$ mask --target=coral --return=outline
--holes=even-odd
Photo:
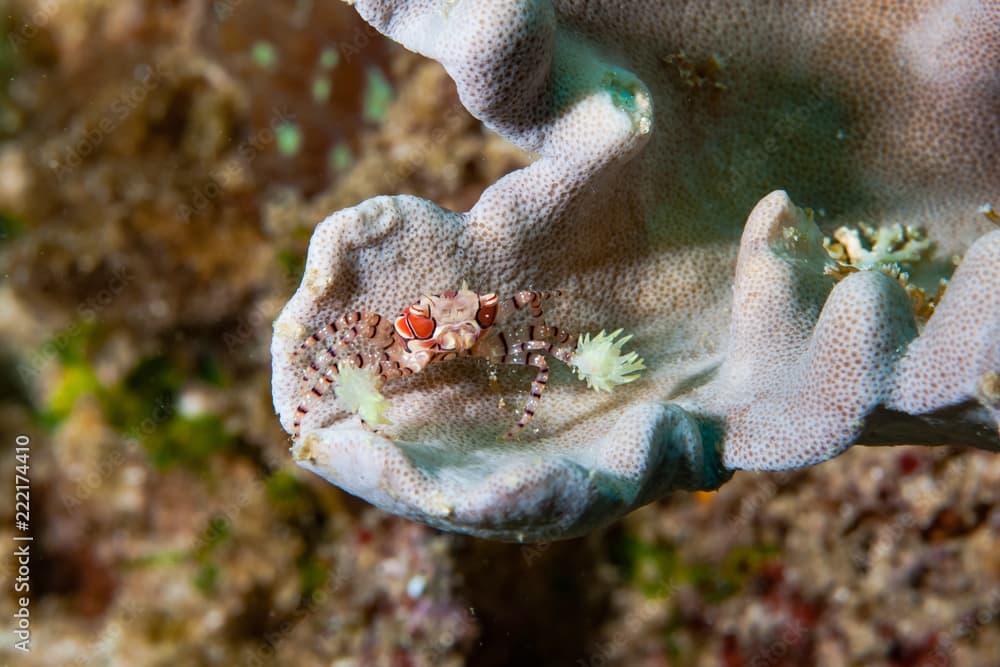
[[[839,228],[832,233],[837,244],[829,243],[824,239],[824,244],[832,256],[839,261],[855,267],[867,269],[918,262],[924,257],[930,247],[930,243],[920,230],[898,224],[888,227],[873,228],[871,225],[859,224],[857,229]]]
[[[695,5],[546,2],[430,4],[370,0],[354,4],[373,26],[404,45],[445,64],[466,107],[492,129],[539,158],[493,184],[467,213],[456,213],[412,196],[378,197],[330,216],[314,231],[302,285],[275,322],[273,401],[288,431],[302,390],[292,352],[308,333],[348,309],[392,311],[416,289],[433,291],[464,280],[498,292],[559,286],[574,298],[553,306],[552,320],[577,331],[625,327],[648,368],[639,380],[600,397],[554,376],[533,432],[516,443],[496,443],[523,381],[506,376],[491,384],[485,368],[470,362],[431,370],[394,387],[388,415],[401,432],[394,442],[358,431],[333,401],[311,412],[294,449],[301,464],[382,508],[445,528],[504,539],[535,540],[579,535],[673,489],[714,489],[736,469],[787,469],[823,462],[854,444],[949,443],[998,448],[998,409],[989,381],[1000,364],[1000,234],[979,210],[999,184],[996,56],[1000,43],[997,8],[981,1],[945,9],[878,7],[842,0],[806,11],[720,1]],[[913,278],[935,282],[951,273],[953,255],[964,256],[943,299],[920,335],[904,289],[879,271],[856,271],[837,282],[829,274],[822,229],[792,204],[791,197],[817,210],[824,229],[859,226],[920,228],[933,245]]]

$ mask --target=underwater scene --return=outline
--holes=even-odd
[[[0,666],[657,667],[1000,667],[1000,1],[501,0],[0,0],[0,575]]]

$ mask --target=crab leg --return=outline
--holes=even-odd
[[[314,401],[323,397],[338,375],[337,362],[344,359],[349,345],[356,340],[387,341],[382,348],[382,357],[396,344],[390,321],[377,313],[356,311],[345,314],[312,334],[293,354],[294,358],[309,351],[319,343],[324,345],[325,359],[310,358],[305,365],[306,369],[301,378],[304,383],[310,383],[318,374],[318,379],[304,393],[293,422],[293,437],[299,438],[302,421],[309,412]],[[355,355],[355,365],[361,369],[370,362],[360,353]],[[380,362],[379,367],[382,372],[384,362]]]
[[[355,311],[343,315],[339,318],[326,324],[324,327],[307,338],[292,355],[296,357],[309,350],[318,343],[325,341],[326,349],[332,360],[339,356],[336,348],[344,348],[357,338],[374,339],[379,335],[381,328],[383,336],[391,329],[386,326],[389,322],[377,313]],[[313,359],[313,366],[318,366]],[[320,370],[314,367],[314,371]]]
[[[527,358],[527,364],[539,368],[538,372],[531,385],[530,396],[523,407],[521,417],[515,426],[503,436],[503,439],[510,439],[527,425],[534,416],[543,393],[548,383],[549,367],[545,357],[540,353],[530,353]]]
[[[550,370],[545,353],[567,364],[572,357],[576,342],[575,338],[553,327],[544,326],[537,328],[532,326],[529,330],[530,334],[541,333],[547,338],[556,339],[556,344],[549,340],[531,340],[514,343],[509,343],[502,331],[497,338],[503,348],[499,358],[500,363],[530,365],[539,369],[532,383],[529,397],[522,411],[521,417],[515,426],[503,436],[503,439],[510,439],[524,428],[534,416],[548,382]]]
[[[302,421],[308,413],[310,409],[312,400],[317,400],[325,395],[327,388],[332,385],[339,372],[335,364],[331,364],[320,376],[319,381],[314,384],[310,389],[308,394],[304,394],[302,401],[296,409],[296,414],[293,423],[293,437],[297,439],[300,434]],[[325,389],[320,389],[321,384]]]
[[[410,375],[414,372],[412,368],[403,365],[400,361],[406,353],[404,344],[393,334],[393,341],[385,346],[384,345],[378,367],[380,376],[385,380]]]
[[[526,306],[534,318],[541,318],[543,314],[542,307],[542,302],[551,298],[563,296],[564,292],[560,290],[548,291],[539,291],[525,290],[516,293],[504,302],[505,306],[509,306],[518,311]]]

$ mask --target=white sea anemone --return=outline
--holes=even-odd
[[[340,362],[337,366],[339,373],[334,389],[336,396],[344,406],[360,416],[367,424],[373,427],[392,423],[382,415],[388,407],[388,400],[379,392],[380,378],[371,368],[357,368],[345,362]]]
[[[628,335],[616,341],[615,339],[623,332],[619,329],[607,335],[604,330],[592,338],[589,333],[583,334],[579,339],[575,354],[571,362],[580,378],[586,381],[593,390],[610,392],[613,386],[627,383],[638,379],[640,371],[645,369],[643,361],[635,351],[622,355],[622,347],[634,336]]]

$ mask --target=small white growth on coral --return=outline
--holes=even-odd
[[[335,394],[342,404],[354,413],[359,414],[364,421],[371,426],[375,426],[392,423],[382,415],[388,407],[388,400],[379,392],[380,379],[371,368],[357,368],[345,362],[340,362],[337,366],[339,373],[334,389]]]
[[[860,270],[876,270],[896,279],[906,291],[912,303],[914,314],[922,321],[929,319],[941,298],[947,285],[947,280],[942,278],[936,293],[932,295],[911,282],[909,273],[903,268],[903,264],[914,264],[926,258],[931,245],[924,232],[914,227],[897,224],[879,228],[860,223],[857,230],[841,227],[834,232],[835,241],[825,237],[822,244],[836,264],[826,272],[840,280],[852,272]]]
[[[622,348],[633,336],[629,335],[615,341],[623,329],[619,329],[607,335],[604,330],[592,338],[589,333],[583,334],[579,339],[576,351],[571,361],[571,365],[581,379],[585,380],[593,390],[610,392],[613,386],[630,382],[638,379],[640,371],[645,369],[643,361],[634,351],[623,355]]]
[[[273,328],[275,335],[288,340],[296,340],[300,339],[306,335],[306,327],[290,315],[281,315],[275,322]]]
[[[832,256],[839,261],[861,269],[873,269],[919,261],[925,256],[931,244],[923,232],[914,227],[897,224],[878,228],[862,223],[855,229],[840,227],[833,234],[836,243],[825,240],[824,244]]]

